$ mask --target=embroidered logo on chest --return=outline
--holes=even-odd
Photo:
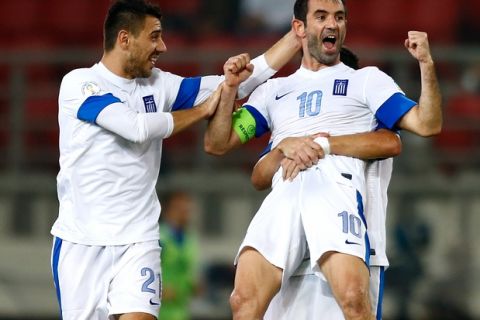
[[[157,112],[157,108],[154,99],[154,95],[144,96],[143,99],[146,113],[150,113]]]
[[[346,96],[347,94],[348,84],[349,80],[347,79],[343,80],[337,79],[334,81],[333,94],[334,95]]]

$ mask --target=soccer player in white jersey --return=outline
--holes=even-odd
[[[370,299],[372,310],[377,319],[381,319],[384,282],[384,273],[389,264],[386,253],[386,230],[385,226],[388,200],[387,191],[391,178],[393,158],[381,160],[372,160],[368,162],[365,173],[366,179],[367,198],[365,208],[369,238],[371,242],[370,273]],[[303,263],[294,276],[289,279],[282,287],[280,291],[271,302],[265,316],[265,320],[276,320],[289,319],[294,315],[304,319],[314,319],[327,317],[331,319],[343,319],[340,309],[333,297],[327,283],[317,278]],[[294,179],[301,169],[294,161],[284,157],[281,153],[273,153],[265,154],[252,171],[252,182],[258,190],[262,190],[270,186],[275,172],[282,166],[282,178],[287,179]],[[384,133],[377,132],[366,135],[357,135],[356,139],[348,142],[354,144],[360,144],[366,139],[372,142],[387,138]],[[423,37],[416,41],[425,54],[430,55],[427,37]],[[422,95],[439,96],[433,91],[437,86],[427,86],[426,90],[422,90]],[[422,83],[429,83],[428,79],[424,79],[430,72],[421,72]],[[296,143],[293,139],[289,139],[289,143]],[[331,137],[337,139],[342,137]]]
[[[387,191],[391,178],[393,158],[381,160],[369,160],[365,171],[366,179],[367,198],[365,208],[369,239],[371,243],[370,272],[370,297],[371,307],[376,319],[381,319],[384,282],[384,273],[389,264],[386,253],[386,219],[388,198]],[[304,261],[294,275],[283,284],[280,291],[271,302],[265,316],[265,320],[288,320],[294,316],[303,319],[344,319],[340,309],[333,296],[328,284],[317,277],[307,267]],[[294,161],[286,158],[278,151],[266,154],[257,164],[252,173],[252,182],[258,190],[262,190],[270,186],[275,173],[282,165],[282,178],[287,179],[294,179],[301,169]],[[365,134],[353,135],[349,141],[340,136],[331,138],[334,144],[338,144],[341,138],[343,144],[362,145],[370,141],[370,144],[386,139],[393,138],[383,128],[378,131]],[[422,82],[426,86],[422,92],[422,97],[440,97],[435,78],[432,86],[428,77],[433,71],[433,64],[427,63],[426,69],[424,65],[421,72]],[[428,41],[426,35],[411,41],[419,48],[415,57],[430,56]],[[418,121],[416,131],[425,133],[428,128],[422,128],[423,124]],[[302,146],[304,142],[289,138],[287,142],[291,144],[298,143]],[[419,58],[421,68],[424,62]],[[409,37],[407,48],[411,46]],[[341,152],[337,146],[333,148]],[[441,121],[440,117],[435,121]],[[377,148],[381,148],[381,146],[377,144]]]
[[[156,60],[167,49],[162,39],[161,15],[158,8],[141,0],[121,0],[112,4],[104,23],[104,52],[101,61],[90,68],[76,69],[66,75],[61,84],[59,96],[60,154],[60,171],[57,177],[58,196],[60,204],[59,215],[51,230],[54,237],[52,252],[52,272],[63,319],[154,319],[158,314],[161,290],[159,232],[158,222],[160,207],[155,190],[160,164],[162,140],[211,115],[215,111],[220,92],[216,90],[225,77],[183,78],[155,68]],[[282,39],[262,56],[253,60],[248,72],[254,67],[253,75],[245,82],[238,96],[244,96],[273,74],[278,68],[292,57],[300,46],[294,41],[288,41],[296,36],[292,33]],[[236,73],[236,66],[250,60],[246,53],[227,60],[226,67]],[[214,98],[206,99],[215,91]]]
[[[287,279],[270,303],[264,317],[265,320],[285,320],[296,318],[308,320],[321,319],[344,319],[340,308],[336,302],[328,283],[315,276],[309,266],[310,262],[307,254],[306,258],[291,277]],[[366,172],[367,198],[365,207],[369,238],[371,242],[370,276],[369,287],[371,308],[376,318],[381,319],[384,278],[384,270],[388,263],[384,257],[385,245],[385,223],[387,196],[386,191],[390,180],[393,158],[382,160],[372,160],[368,162]],[[294,179],[301,169],[294,161],[284,157],[282,153],[270,153],[270,144],[253,169],[251,180],[257,190],[264,190],[271,187],[273,176],[282,165],[282,179]],[[332,137],[338,145],[338,140],[356,145],[361,145],[367,143],[371,145],[376,142],[379,149],[389,145],[393,147],[397,146],[400,153],[401,143],[397,136],[393,133],[385,129],[381,129],[371,133],[351,135],[349,141],[342,136]],[[340,61],[354,69],[359,69],[358,57],[347,48],[342,48],[340,52]],[[298,139],[288,139],[289,143],[296,143]],[[378,141],[391,141],[388,145],[384,142],[379,144]],[[392,157],[396,152],[390,151]],[[382,199],[375,199],[380,195]]]
[[[262,317],[270,300],[279,289],[282,279],[287,279],[300,264],[308,245],[312,262],[310,266],[314,272],[328,281],[346,319],[373,319],[368,297],[368,276],[369,244],[363,212],[363,201],[365,197],[364,162],[350,157],[336,156],[333,147],[331,154],[291,182],[278,181],[252,221],[239,251],[234,291],[231,300],[234,319],[258,319]],[[440,95],[421,98],[419,105],[406,97],[392,79],[376,68],[367,68],[355,71],[340,63],[338,55],[346,34],[346,11],[341,0],[296,0],[293,28],[301,39],[303,52],[302,67],[290,77],[271,80],[254,91],[246,105],[233,116],[233,127],[231,117],[232,108],[229,104],[218,108],[206,132],[205,149],[212,154],[222,154],[257,136],[271,130],[273,148],[286,137],[311,135],[317,132],[328,132],[333,135],[349,134],[370,131],[379,123],[391,129],[398,124],[415,132],[417,122],[427,123],[428,131],[422,131],[426,136],[439,132],[441,125]],[[409,46],[414,55],[418,54],[418,39],[427,35],[413,32],[409,37]],[[431,56],[419,56],[428,72],[433,72]],[[223,89],[222,97],[234,98],[235,92]],[[328,138],[319,141],[328,155]],[[364,158],[368,156],[346,152],[342,154]],[[310,166],[319,159],[309,158]],[[308,145],[313,139],[304,138]],[[432,73],[427,79],[437,78]],[[354,145],[351,150],[360,151]],[[438,85],[436,81],[428,86]]]

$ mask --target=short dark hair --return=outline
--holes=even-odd
[[[306,26],[306,18],[308,10],[308,4],[309,0],[296,0],[294,6],[294,17],[297,19],[302,21]],[[344,6],[346,11],[346,0],[341,0],[341,1]]]
[[[346,65],[356,70],[359,69],[359,59],[357,55],[348,48],[346,47],[342,47],[340,51],[340,61],[344,63]]]
[[[138,36],[144,25],[146,16],[152,16],[161,20],[162,15],[158,6],[149,3],[144,0],[117,0],[110,8],[107,14],[104,24],[104,49],[106,52],[110,51],[114,48],[118,32],[123,29],[131,32],[134,36]]]

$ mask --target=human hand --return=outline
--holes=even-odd
[[[287,180],[292,181],[298,174],[301,170],[299,165],[293,160],[288,158],[284,158],[281,162],[283,180]]]
[[[203,110],[206,119],[210,118],[215,112],[218,106],[222,90],[222,85],[219,85],[215,91],[202,103],[197,107]]]
[[[250,57],[248,53],[245,53],[229,58],[224,65],[225,85],[231,87],[235,87],[239,86],[239,84],[245,80],[252,74],[254,66],[250,62]]]
[[[294,160],[301,170],[309,168],[318,162],[318,160],[323,158],[324,154],[323,150],[320,145],[314,142],[312,136],[306,136],[304,137],[289,137],[284,139],[278,144],[277,148],[288,158]]]
[[[412,56],[416,59],[421,63],[433,63],[433,59],[432,59],[429,46],[428,37],[427,33],[418,31],[408,31],[408,37],[405,41],[405,46]]]

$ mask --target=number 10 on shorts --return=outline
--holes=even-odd
[[[347,233],[346,234],[350,233],[359,238],[361,238],[361,219],[356,216],[352,214],[350,214],[346,211],[341,212],[337,215],[342,219],[342,223],[343,233]]]

